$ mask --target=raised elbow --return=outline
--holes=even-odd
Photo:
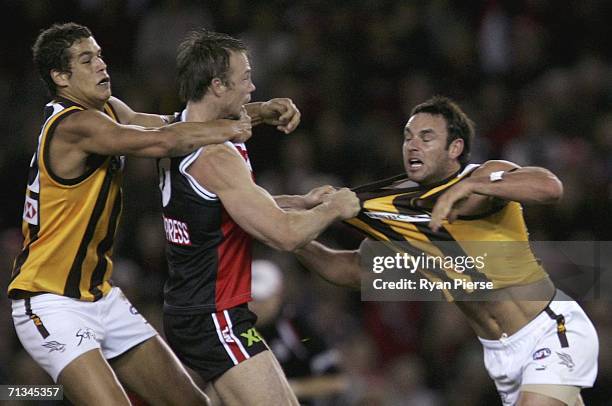
[[[545,203],[550,204],[554,204],[559,202],[563,196],[563,192],[564,192],[562,183],[555,175],[548,171],[547,178],[546,187],[545,198],[543,199]]]
[[[282,251],[292,252],[303,246],[306,243],[300,240],[299,240],[293,236],[285,236],[285,237],[276,241],[276,248]]]

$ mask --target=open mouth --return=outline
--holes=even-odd
[[[109,84],[110,84],[110,78],[108,77],[106,77],[102,79],[96,84],[100,86],[105,86]]]
[[[414,158],[413,159],[409,159],[409,168],[412,169],[417,169],[421,168],[424,164],[423,163],[420,159]]]

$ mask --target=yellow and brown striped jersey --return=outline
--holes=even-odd
[[[419,269],[429,280],[445,282],[460,277],[475,282],[493,282],[494,289],[529,284],[547,277],[546,273],[534,255],[529,245],[527,228],[525,224],[520,203],[500,201],[486,213],[476,216],[461,216],[452,223],[444,221],[442,226],[436,233],[429,228],[430,214],[436,201],[447,189],[470,176],[479,165],[468,165],[456,174],[434,185],[424,187],[408,179],[405,174],[353,189],[361,201],[362,209],[357,217],[345,221],[374,240],[382,241],[395,251],[406,253],[413,256],[432,256],[441,258],[476,257],[482,258],[483,267],[458,272],[450,267]]]
[[[113,266],[111,258],[115,233],[122,206],[121,185],[122,180],[123,158],[94,155],[88,156],[86,173],[77,178],[65,179],[52,172],[49,162],[50,142],[59,123],[68,116],[86,108],[65,99],[56,99],[45,106],[45,121],[40,132],[37,149],[30,164],[23,216],[22,229],[24,240],[22,250],[15,261],[8,290],[9,297],[18,297],[34,293],[47,292],[93,302],[103,297],[111,288],[109,281]],[[116,115],[108,103],[104,112],[117,122]]]

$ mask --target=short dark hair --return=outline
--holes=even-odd
[[[464,142],[464,147],[462,152],[458,159],[462,166],[467,164],[469,160],[471,149],[471,144],[475,134],[474,123],[458,105],[448,97],[440,96],[435,96],[425,102],[418,105],[413,108],[410,114],[411,117],[419,113],[425,113],[433,115],[441,115],[446,119],[448,136],[447,139],[447,149],[453,141],[461,138]]]
[[[179,46],[177,57],[177,75],[179,95],[183,102],[198,101],[205,95],[209,85],[214,78],[218,78],[226,85],[230,66],[230,51],[239,52],[246,52],[247,48],[242,41],[225,34],[202,29],[196,31],[192,31]]]
[[[56,85],[49,72],[54,69],[63,72],[71,72],[70,68],[71,56],[68,50],[76,41],[93,36],[91,32],[87,27],[71,22],[68,23],[56,24],[40,32],[32,48],[33,54],[33,60],[40,77],[45,83],[51,95],[56,97],[57,93]]]

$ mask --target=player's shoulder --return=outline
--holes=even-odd
[[[98,125],[100,120],[111,121],[107,115],[100,111],[93,109],[78,109],[64,119],[63,119],[58,127],[62,130],[69,130],[76,131]]]

